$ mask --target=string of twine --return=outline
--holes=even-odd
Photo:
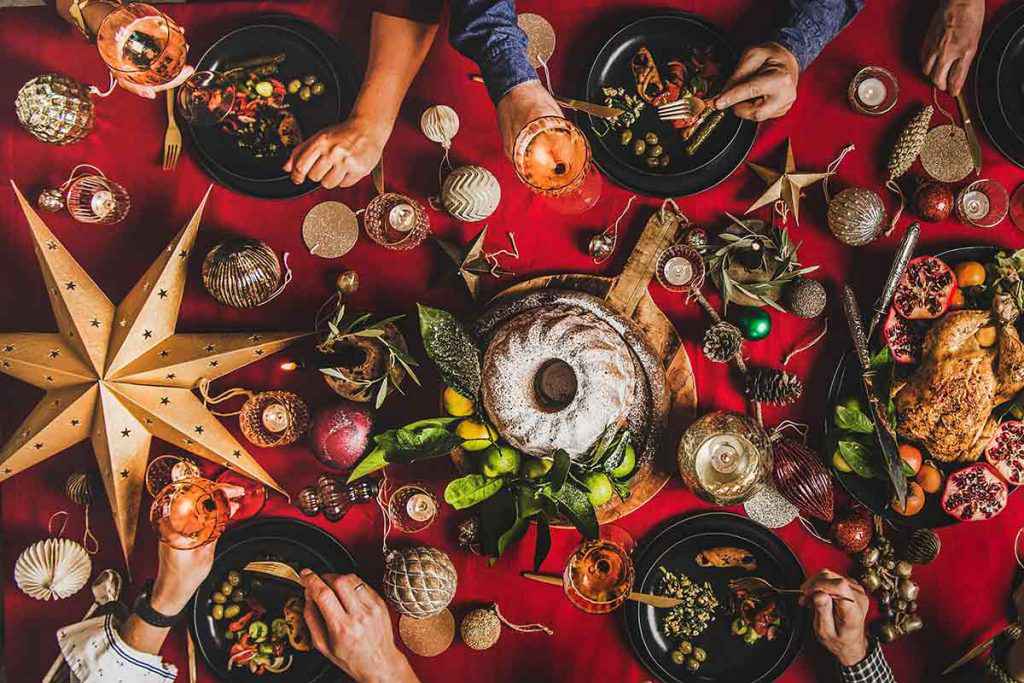
[[[537,57],[541,69],[544,75],[548,91],[553,94],[553,89],[551,83],[550,73],[546,61],[542,56],[538,54]]]
[[[443,184],[443,180],[446,174],[445,171],[451,172],[452,166],[449,153],[450,149],[450,142],[447,144],[442,143],[443,155],[438,167],[437,175],[439,191]],[[431,197],[429,201],[431,202],[432,208],[434,208],[432,203],[435,197]]]
[[[854,143],[849,143],[842,149],[838,155],[826,168],[826,175],[822,182],[822,187],[826,203],[832,201],[828,187],[829,179],[838,172],[838,168],[847,155],[856,149]]]
[[[109,71],[109,85],[107,90],[103,91],[98,87],[93,85],[89,87],[89,92],[102,98],[109,96],[116,88],[118,83],[112,71]]]
[[[100,551],[100,543],[91,530],[89,512],[90,504],[84,505],[84,531],[82,544],[88,554],[94,555]]]
[[[691,222],[688,217],[684,214],[672,198],[666,198],[659,209],[659,221],[664,222],[666,218],[665,215],[666,209],[671,206],[672,209],[677,216],[682,225],[687,225]]]
[[[493,277],[499,278],[503,276],[514,276],[514,272],[505,270],[500,267],[499,257],[504,256],[508,256],[514,259],[520,259],[520,253],[516,243],[514,233],[510,231],[506,234],[513,250],[501,249],[489,253],[485,252],[482,256],[485,261],[491,266],[490,273]]]
[[[48,536],[58,538],[62,537],[66,529],[70,517],[70,513],[64,510],[59,510],[51,515],[48,521],[47,528],[47,532]],[[57,533],[55,535],[52,529],[54,520],[63,515],[63,521]]]
[[[799,346],[787,353],[783,360],[782,365],[787,366],[790,360],[797,355],[813,347],[827,335],[828,331],[828,318],[825,318],[823,328],[819,334],[809,342],[803,345]]]
[[[788,430],[796,433],[799,437],[801,443],[806,444],[806,440],[809,432],[809,425],[791,420],[785,419],[778,424],[772,431],[770,438],[773,441],[783,438],[784,432]]]
[[[293,279],[293,272],[288,263],[289,252],[285,252],[283,256],[284,265],[286,272],[283,280],[277,289],[273,292],[270,295],[263,303],[267,303],[278,297],[283,292],[285,288]]]
[[[788,204],[783,199],[779,199],[774,202],[773,207],[774,215],[778,216],[780,220],[780,225],[778,226],[783,228],[787,226],[789,213],[790,211]]]
[[[904,193],[899,185],[894,178],[890,178],[884,186],[898,196],[899,202],[897,209],[894,213],[887,229],[882,235],[886,237],[890,235],[895,228],[900,217],[906,205],[906,198]]]
[[[241,396],[245,396],[247,400],[253,398],[257,393],[243,388],[233,388],[225,391],[215,396],[210,396],[210,391],[212,383],[210,379],[205,377],[200,379],[197,388],[203,401],[204,407],[219,404],[234,398]],[[238,416],[241,412],[241,407],[238,411],[227,412],[208,411],[212,414],[223,417]]]
[[[810,535],[823,542],[831,545],[832,541],[820,535],[811,523],[801,515],[797,515],[797,519],[801,525]]]
[[[375,501],[383,517],[382,542],[382,552],[386,559],[388,552],[387,540],[391,527],[391,519],[387,503],[387,495],[388,481],[386,467],[382,472],[382,476],[378,486],[378,492]]]
[[[617,245],[619,225],[630,208],[637,195],[634,194],[629,197],[626,204],[611,226],[607,227],[601,234],[606,235],[610,234],[612,239],[611,247],[607,255],[601,258],[594,258],[594,262],[599,264],[608,259],[614,251]]]
[[[500,610],[497,603],[493,603],[493,609],[496,615],[501,622],[510,628],[516,631],[525,633],[538,632],[542,632],[550,636],[554,635],[553,629],[539,623],[520,625],[515,624],[506,619]]]
[[[941,105],[938,98],[938,90],[934,85],[932,88],[932,100],[935,107],[949,122],[952,125],[959,127],[954,116]]]

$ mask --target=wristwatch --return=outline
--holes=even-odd
[[[184,615],[187,609],[187,606],[180,612],[174,615],[166,615],[154,609],[150,602],[153,586],[153,580],[149,580],[136,600],[133,607],[133,612],[141,619],[149,625],[159,628],[170,628],[177,624]]]
[[[110,7],[116,7],[122,4],[119,0],[72,0],[69,9],[69,14],[72,20],[75,25],[86,39],[92,41],[95,37],[90,32],[85,22],[84,13],[89,6],[96,3],[101,3]]]

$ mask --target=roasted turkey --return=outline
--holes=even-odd
[[[925,337],[921,362],[909,379],[894,395],[898,436],[924,445],[932,457],[945,462],[977,460],[998,425],[990,416],[994,408],[1010,399],[1024,387],[1024,346],[1014,325],[1020,311],[1008,296],[998,296],[994,302],[992,311],[964,310],[950,312],[935,322]],[[981,346],[976,335],[983,327],[995,325],[997,338],[995,343],[988,347]]]

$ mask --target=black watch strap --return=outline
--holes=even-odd
[[[152,593],[153,581],[149,580],[145,585],[142,592],[136,600],[133,608],[133,612],[149,625],[159,628],[170,628],[179,622],[187,609],[187,607],[177,614],[173,615],[166,615],[154,609],[150,603],[150,597]]]

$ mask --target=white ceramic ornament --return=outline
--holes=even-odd
[[[468,222],[480,221],[490,216],[498,206],[501,196],[501,189],[497,178],[486,168],[471,165],[456,168],[445,178],[441,190],[441,202],[446,211],[457,219]]]
[[[75,541],[64,538],[49,538],[30,545],[17,559],[14,570],[14,578],[19,588],[30,597],[39,600],[47,600],[63,599],[75,594],[86,585],[92,570],[91,559],[83,546]]]
[[[423,113],[420,120],[421,130],[428,139],[439,144],[445,149],[449,148],[460,127],[460,122],[458,114],[453,108],[443,104],[429,107]]]

